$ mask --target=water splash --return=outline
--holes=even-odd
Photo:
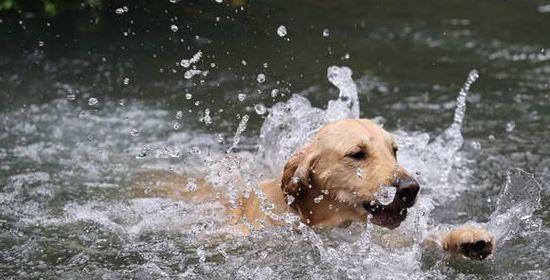
[[[239,143],[241,138],[241,134],[246,130],[247,124],[249,120],[249,116],[247,115],[242,116],[242,117],[235,134],[233,140],[231,147],[226,151],[229,153],[230,153],[236,148]]]
[[[468,184],[457,184],[457,182],[451,183],[454,180],[461,180],[457,177],[450,179],[453,167],[458,168],[462,157],[457,156],[464,141],[461,131],[466,109],[466,99],[472,85],[479,77],[477,70],[472,70],[459,92],[452,124],[441,134],[431,141],[429,135],[425,133],[408,133],[400,131],[395,132],[399,144],[402,148],[398,154],[398,159],[401,164],[409,170],[415,173],[421,174],[421,180],[424,182],[431,182],[431,184],[423,184],[428,188],[439,193],[444,197],[448,196],[453,197],[459,194],[458,186],[465,186]],[[462,177],[467,177],[468,170],[461,170]]]
[[[449,179],[449,175],[457,163],[456,156],[463,142],[461,130],[466,108],[466,99],[471,86],[478,77],[477,71],[472,70],[458,95],[453,124],[432,142],[427,133],[416,133],[396,132],[401,146],[399,159],[408,169],[422,174],[422,185],[433,192],[430,196],[425,195],[420,197],[415,207],[409,209],[409,218],[397,229],[392,231],[390,239],[401,240],[405,243],[410,242],[398,257],[402,262],[411,264],[406,271],[418,271],[422,249],[414,244],[420,243],[430,228],[429,214],[437,203],[438,192],[448,199],[456,188]],[[345,118],[359,118],[359,106],[357,98],[357,89],[351,77],[351,72],[348,68],[329,67],[327,77],[340,91],[338,99],[329,101],[327,111],[312,107],[308,100],[295,94],[287,103],[276,103],[262,127],[261,142],[267,159],[276,159],[273,165],[280,167],[291,153],[303,144],[325,123]],[[350,275],[359,275],[368,271],[374,275],[381,275],[390,270],[396,275],[406,275],[402,267],[390,265],[397,256],[387,249],[393,245],[384,246],[364,241],[372,238],[379,239],[377,231],[371,231],[358,241],[336,248],[331,248],[316,236],[311,234],[308,238],[319,251],[322,261],[337,264],[331,269],[331,273],[340,273],[347,270]],[[376,194],[381,203],[394,201],[395,187],[383,188]],[[376,263],[383,262],[384,273],[379,267],[360,262],[350,266],[356,258]],[[346,262],[336,262],[334,259],[346,258]],[[273,168],[275,174],[281,170]],[[351,268],[355,266],[362,268],[355,270]],[[362,172],[358,171],[358,176],[362,176]],[[389,255],[387,261],[382,261]]]
[[[201,50],[200,50],[191,57],[192,58],[186,59],[182,59],[180,62],[180,66],[185,67],[183,68],[188,68],[193,64],[195,64],[199,62],[202,57],[203,54]]]
[[[195,69],[191,69],[184,72],[184,78],[186,79],[190,79],[194,77],[195,76],[200,75],[204,76],[208,75],[209,71],[204,71]]]
[[[437,137],[431,145],[437,146],[438,150],[448,150],[449,153],[456,153],[463,143],[463,138],[461,132],[462,125],[464,118],[466,110],[466,99],[468,94],[470,90],[471,85],[479,78],[478,70],[471,70],[464,84],[460,90],[457,98],[457,102],[453,119],[454,121],[450,127],[444,131],[444,133]],[[447,149],[443,149],[444,146]]]
[[[505,241],[515,237],[521,231],[525,232],[531,226],[536,226],[531,219],[534,211],[540,208],[540,204],[542,187],[541,183],[537,181],[533,175],[520,169],[515,168],[508,170],[505,183],[496,201],[496,208],[491,215],[488,225],[490,229],[500,241]]]
[[[378,191],[378,192],[375,193],[375,199],[379,202],[384,205],[388,205],[392,202],[393,202],[396,192],[396,187],[392,186],[381,186]]]
[[[29,143],[11,143],[15,148],[10,152],[0,149],[0,159],[10,161],[13,155],[49,168],[55,164],[63,165],[61,173],[35,172],[9,176],[0,192],[1,226],[17,222],[13,228],[13,247],[7,249],[6,255],[23,261],[8,263],[12,268],[31,259],[33,263],[44,262],[48,268],[65,275],[74,276],[65,263],[49,263],[49,256],[41,251],[50,240],[25,237],[26,230],[53,230],[62,234],[60,241],[79,245],[78,252],[68,258],[69,267],[90,269],[94,274],[118,279],[131,274],[137,278],[205,277],[214,278],[290,278],[304,275],[359,279],[367,275],[374,278],[444,278],[452,268],[445,264],[432,269],[423,269],[421,237],[429,226],[434,223],[431,213],[438,197],[449,199],[470,184],[449,180],[451,172],[457,169],[458,158],[466,156],[459,149],[447,153],[448,144],[431,141],[427,133],[398,132],[400,145],[399,162],[408,162],[407,169],[420,172],[425,190],[400,227],[391,231],[382,230],[372,225],[357,225],[328,232],[316,232],[303,225],[298,234],[292,226],[298,223],[295,216],[283,217],[291,229],[284,227],[255,232],[248,238],[221,238],[219,233],[226,233],[224,208],[217,202],[194,204],[159,198],[131,198],[122,177],[138,169],[167,169],[175,166],[175,173],[205,175],[216,189],[229,193],[232,199],[254,188],[260,178],[275,178],[279,173],[268,174],[259,154],[239,151],[242,135],[248,124],[248,116],[242,116],[229,150],[222,149],[220,137],[188,133],[159,130],[162,125],[183,118],[180,114],[129,105],[123,108],[115,104],[108,116],[84,115],[75,119],[79,111],[69,106],[69,101],[57,101],[41,107],[31,106],[33,113],[31,121],[23,113],[0,119],[1,123],[17,138],[33,135],[40,140]],[[341,98],[332,101],[339,105],[325,110],[313,108],[307,99],[295,94],[288,102],[275,104],[262,128],[263,155],[267,154],[281,156],[280,165],[288,155],[305,142],[320,126],[336,116],[354,117],[353,106],[344,96],[354,97],[350,71],[348,76],[340,86],[351,89],[349,95],[339,87]],[[540,206],[540,184],[529,174],[520,170],[511,170],[487,225],[499,237],[499,246],[530,230],[534,231],[538,224],[532,213]],[[83,196],[62,204],[56,213],[46,207],[58,203],[67,191]],[[190,191],[200,191],[201,185],[192,177],[179,182]],[[87,146],[87,133],[92,127],[99,144]],[[457,109],[465,110],[465,100],[472,80],[461,95],[463,102],[457,102]],[[150,156],[137,161],[128,156],[138,154],[144,148]],[[129,137],[128,129],[139,126],[139,137]],[[65,243],[52,243],[60,248],[71,250]],[[109,264],[110,260],[122,261],[122,267]],[[462,141],[459,128],[453,139]],[[170,135],[167,139],[157,136],[166,132]],[[316,200],[322,203],[327,196],[319,196]],[[67,185],[66,180],[83,184]],[[101,106],[109,106],[109,101],[102,101]],[[33,266],[29,271],[41,272]],[[148,143],[136,143],[143,138]],[[462,126],[463,112],[458,123]],[[170,154],[178,155],[175,162]],[[103,124],[91,127],[91,123]]]
[[[469,92],[471,86],[479,77],[478,71],[474,69],[474,70],[470,71],[470,72],[467,79],[464,84],[459,93],[459,95],[457,98],[457,103],[454,116],[454,124],[462,125],[463,120],[465,115],[466,105],[466,99]]]
[[[344,67],[330,66],[327,71],[327,77],[330,82],[339,89],[339,93],[338,100],[332,100],[328,102],[328,108],[326,114],[326,121],[329,122],[335,121],[346,118],[359,118],[359,104],[358,100],[357,87],[352,78],[352,73],[351,69]],[[343,104],[346,108],[340,108]]]
[[[353,72],[347,67],[330,66],[327,71],[327,77],[339,90],[339,95],[337,99],[329,101],[327,109],[323,110],[312,107],[310,101],[299,95],[294,94],[287,102],[281,102],[277,103],[271,108],[270,113],[263,123],[260,133],[260,144],[264,153],[264,158],[271,160],[269,164],[273,174],[278,174],[287,158],[297,149],[306,143],[315,132],[323,125],[329,122],[347,118],[359,118],[359,104],[357,91],[357,87],[351,77]]]

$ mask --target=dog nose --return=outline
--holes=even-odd
[[[412,179],[400,180],[397,183],[397,189],[396,194],[397,198],[401,200],[405,205],[408,208],[413,206],[415,202],[415,200],[420,188],[416,180]]]

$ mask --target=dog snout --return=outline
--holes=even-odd
[[[398,180],[396,183],[396,189],[397,187],[396,195],[398,199],[402,201],[407,208],[409,208],[413,206],[415,202],[418,193],[420,189],[419,185],[416,180],[412,179],[413,178],[409,178],[404,180]]]

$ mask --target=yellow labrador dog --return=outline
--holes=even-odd
[[[407,209],[414,205],[420,188],[417,182],[397,162],[396,154],[398,147],[391,135],[372,121],[364,119],[347,119],[327,124],[321,128],[309,143],[294,153],[287,162],[280,177],[260,184],[262,194],[275,208],[272,212],[280,215],[290,211],[298,216],[302,222],[316,229],[328,229],[347,226],[354,222],[363,222],[370,221],[377,225],[391,229],[398,227],[407,215]],[[465,225],[432,235],[425,243],[436,246],[455,255],[460,255],[473,259],[484,259],[495,250],[495,239],[486,229],[469,225]],[[263,211],[258,194],[239,197],[236,207],[228,207],[228,212],[236,224],[246,222],[247,226],[241,226],[240,228],[246,235],[250,228],[260,228],[265,220],[274,225],[282,224]],[[205,180],[199,180],[197,190],[192,192],[185,190],[181,183],[181,177],[170,182],[166,180],[164,185],[149,192],[147,196],[154,195],[166,196],[181,199],[194,199],[200,201],[212,196],[215,191]],[[395,195],[391,203],[383,204],[376,200],[376,194],[382,186],[395,188]],[[147,176],[158,177],[162,174],[152,175]]]

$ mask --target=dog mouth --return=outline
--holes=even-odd
[[[387,205],[384,205],[376,201],[372,201],[364,202],[363,206],[366,211],[372,215],[371,221],[375,224],[386,228],[393,229],[399,226],[401,222],[405,220],[407,215],[407,208],[403,204],[398,202],[394,200],[393,202]]]
[[[479,241],[470,243],[465,243],[460,245],[460,251],[466,256],[472,259],[481,260],[485,259],[486,258],[493,253],[493,246],[491,242],[487,242],[483,240]]]
[[[411,207],[415,204],[417,195],[420,189],[415,179],[406,179],[404,180],[398,180],[393,186],[381,188],[378,192],[378,197],[373,200],[364,202],[362,207],[372,216],[371,221],[375,224],[391,229],[398,227],[402,221],[404,221],[407,215],[407,208]]]

